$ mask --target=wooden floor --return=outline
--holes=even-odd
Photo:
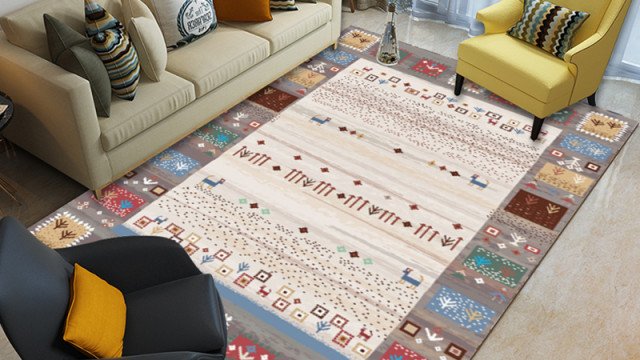
[[[476,356],[477,360],[512,359],[640,359],[640,300],[640,277],[635,276],[639,269],[640,249],[637,245],[640,223],[637,219],[640,201],[640,130],[631,139],[542,263],[503,317]],[[0,191],[0,215],[13,215],[27,225],[31,225],[48,215],[86,190],[79,184],[24,151],[16,149],[16,156],[8,156],[0,144],[0,175],[16,188],[21,205],[16,204]],[[436,22],[413,22],[404,14],[398,17],[398,35],[400,40],[454,58],[459,42],[467,38],[466,32]],[[631,118],[640,119],[640,85],[619,81],[605,80],[598,94],[599,105]],[[367,10],[354,13],[343,12],[343,27],[354,25],[379,33],[383,31],[385,14],[377,10]],[[0,360],[19,359],[2,333],[0,332]]]

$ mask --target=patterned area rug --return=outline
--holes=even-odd
[[[132,234],[165,236],[178,241],[203,271],[213,275],[224,298],[230,331],[228,358],[261,360],[284,359],[470,359],[638,124],[607,111],[579,104],[550,117],[538,142],[530,142],[531,118],[487,90],[468,82],[461,97],[453,96],[454,61],[404,44],[400,66],[387,69],[373,61],[378,36],[353,27],[344,32],[337,52],[329,48],[110,186],[100,203],[88,192],[32,228],[37,237],[52,247],[72,246],[105,238]]]

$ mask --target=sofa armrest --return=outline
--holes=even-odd
[[[3,134],[18,145],[90,188],[95,189],[110,182],[112,175],[109,161],[101,146],[100,137],[100,129],[88,81],[63,69],[56,65],[8,42],[0,31],[0,89],[13,98],[15,106],[14,118]]]
[[[337,42],[341,32],[341,26],[342,4],[342,0],[318,0],[318,2],[329,4],[332,8],[332,21],[331,19],[332,27],[332,40]]]
[[[476,19],[484,24],[485,30],[485,34],[503,33],[509,30],[522,17],[524,9],[523,1],[517,0],[501,0],[501,1],[478,11],[476,15]]]
[[[598,88],[609,62],[630,4],[632,0],[616,0],[611,2],[596,32],[588,38],[574,46],[566,52],[563,58],[569,69],[576,79],[576,82],[572,96],[571,103],[577,102],[594,93]]]
[[[94,273],[126,294],[142,289],[172,281],[202,274],[182,247],[174,241],[166,238],[151,236],[130,236],[103,240],[83,245],[56,250],[63,258],[72,264],[77,263]]]
[[[598,53],[597,45],[603,38],[601,34],[596,33],[566,52],[563,59],[568,65],[571,72],[576,76],[578,72],[578,67],[592,67],[587,63],[591,60],[600,60],[598,56],[593,56]]]

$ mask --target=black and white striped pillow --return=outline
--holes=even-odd
[[[298,10],[298,9],[295,4],[295,0],[270,0],[270,7],[272,10],[293,11]]]

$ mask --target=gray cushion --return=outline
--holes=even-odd
[[[125,300],[127,307],[126,329],[125,333],[123,355],[134,355],[152,352],[186,351],[207,352],[224,352],[227,335],[226,331],[224,311],[212,277],[208,274],[201,274],[130,293],[125,295]]]
[[[95,108],[98,116],[107,117],[110,115],[111,100],[111,88],[109,76],[103,63],[91,47],[88,39],[65,24],[57,19],[47,14],[44,14],[44,20],[50,55],[53,62],[66,70],[84,78],[88,80],[90,84]]]

